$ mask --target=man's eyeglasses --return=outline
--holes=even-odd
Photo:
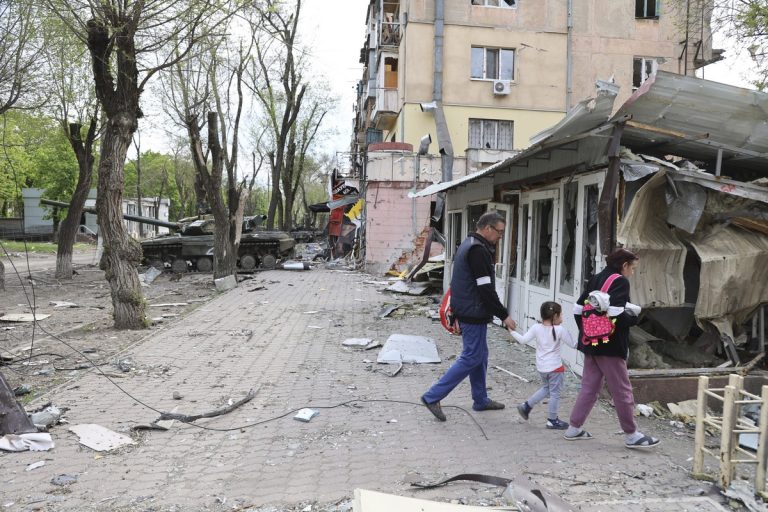
[[[494,226],[488,226],[491,227],[499,236],[503,236],[505,231],[502,227],[502,229],[499,229]]]

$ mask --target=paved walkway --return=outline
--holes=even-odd
[[[662,511],[723,510],[713,501],[700,496],[710,485],[688,478],[693,437],[690,431],[674,431],[665,422],[641,419],[641,428],[664,439],[657,451],[639,453],[625,449],[613,410],[599,404],[586,425],[596,438],[586,442],[566,442],[559,433],[544,429],[545,411],[539,406],[525,424],[513,408],[536,388],[533,349],[510,343],[502,329],[491,328],[491,363],[532,379],[528,385],[495,369],[488,371],[492,397],[508,404],[506,411],[472,412],[468,382],[461,385],[444,402],[449,420],[440,424],[418,402],[419,395],[443,372],[460,351],[460,340],[444,333],[437,324],[410,307],[411,315],[380,319],[375,315],[385,302],[415,304],[426,299],[387,295],[366,274],[318,269],[305,272],[274,271],[262,273],[163,330],[158,331],[128,352],[137,369],[115,380],[126,394],[94,371],[69,382],[41,399],[69,409],[66,417],[71,424],[94,423],[134,436],[136,445],[101,454],[84,447],[61,425],[52,431],[57,447],[50,452],[0,453],[0,510],[85,510],[227,510],[257,506],[283,510],[300,503],[347,503],[355,488],[472,504],[502,505],[501,488],[458,482],[436,490],[413,491],[411,482],[438,480],[461,473],[481,473],[504,477],[524,474],[583,510]],[[431,365],[406,365],[396,377],[389,377],[375,361],[377,350],[362,352],[340,346],[345,337],[370,337],[383,342],[392,333],[427,335],[435,339],[444,363]],[[177,424],[169,431],[131,432],[132,425],[156,420],[158,414],[142,405],[189,414],[211,411],[243,397],[252,388],[257,397],[235,411],[217,418],[197,421],[196,426]],[[575,394],[576,378],[569,374],[560,416],[567,419]],[[307,424],[295,421],[289,411],[312,406],[321,412]],[[77,475],[77,482],[64,488],[53,486],[50,479],[60,474]],[[26,465],[44,460],[45,466],[25,472]]]

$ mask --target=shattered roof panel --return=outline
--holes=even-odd
[[[723,150],[723,165],[725,169],[731,165],[754,168],[758,160],[765,160],[768,156],[768,94],[759,91],[741,88],[716,82],[659,71],[656,75],[652,75],[621,107],[610,121],[615,122],[629,118],[621,143],[633,148],[644,149],[651,147],[688,158],[715,160],[719,148]]]

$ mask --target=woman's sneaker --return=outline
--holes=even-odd
[[[553,419],[548,419],[546,424],[546,428],[548,429],[565,430],[569,427],[568,423],[564,422],[558,418]]]

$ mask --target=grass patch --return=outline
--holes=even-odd
[[[57,244],[52,242],[28,242],[25,244],[24,242],[4,240],[0,240],[3,249],[8,252],[24,253],[26,251],[32,253],[55,254],[57,251]],[[73,248],[75,251],[87,249],[91,247],[89,244],[80,243],[76,243]]]

